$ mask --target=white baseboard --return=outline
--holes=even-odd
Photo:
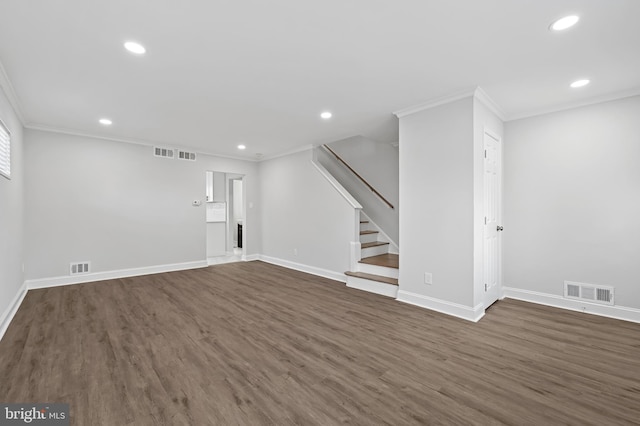
[[[2,339],[9,326],[11,322],[18,310],[27,293],[27,286],[24,282],[20,287],[16,295],[0,318],[0,341]]]
[[[584,301],[567,299],[561,296],[510,287],[502,287],[502,296],[508,298],[554,307],[596,315],[633,322],[640,323],[640,309],[619,306],[603,305]]]
[[[198,261],[161,265],[100,272],[70,276],[63,276],[29,280],[25,282],[28,289],[34,289],[54,287],[75,284],[138,276],[192,269],[207,267],[208,265],[206,260]]]
[[[333,271],[308,265],[297,263],[286,260],[263,255],[256,255],[259,257],[255,260],[262,260],[262,261],[291,269],[300,271],[345,283],[346,281],[346,274]]]
[[[396,300],[446,314],[470,321],[475,322],[479,321],[485,314],[482,303],[475,307],[471,307],[414,293],[400,290]]]

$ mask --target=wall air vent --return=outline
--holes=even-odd
[[[85,274],[90,272],[90,262],[72,262],[70,265],[70,275]]]
[[[179,150],[178,151],[178,158],[182,160],[196,161],[196,153]]]
[[[614,288],[612,287],[565,281],[564,292],[564,296],[565,298],[591,302],[601,304],[614,305]]]
[[[174,149],[168,148],[158,147],[154,147],[154,156],[159,157],[171,159],[173,159],[175,155]]]

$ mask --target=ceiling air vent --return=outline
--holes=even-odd
[[[178,151],[178,158],[182,160],[196,161],[196,153],[179,150]]]
[[[173,159],[175,154],[174,150],[170,148],[154,147],[154,156],[159,157],[171,159]]]
[[[90,262],[72,262],[70,265],[70,275],[85,274],[90,272]]]
[[[611,305],[614,305],[614,288],[612,287],[565,281],[565,285],[564,298],[573,299],[595,303]]]

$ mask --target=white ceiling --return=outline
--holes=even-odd
[[[383,142],[398,141],[397,121],[392,112],[437,98],[481,86],[510,119],[629,93],[640,93],[640,0],[377,0],[184,0],[113,0],[98,2],[83,0],[1,0],[0,5],[0,60],[11,84],[3,83],[5,91],[13,91],[27,127],[47,128],[116,139],[192,147],[199,151],[252,159],[259,153],[269,156],[306,146],[361,135]],[[568,14],[580,14],[580,23],[563,33],[554,33],[547,28],[552,21]],[[147,54],[138,58],[122,49],[125,40],[137,40],[146,46]],[[583,89],[569,89],[569,83],[584,76],[593,82]],[[114,123],[109,129],[97,123],[100,117],[110,117]],[[332,110],[334,117],[327,121],[318,118],[321,111]],[[240,142],[248,147],[243,153],[235,148]]]

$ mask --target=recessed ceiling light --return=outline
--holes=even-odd
[[[590,82],[590,80],[586,79],[583,79],[575,81],[569,85],[571,86],[569,87],[576,88],[577,88],[585,86],[589,84]]]
[[[332,113],[327,111],[320,113],[321,118],[326,119],[328,119],[332,117]]]
[[[569,28],[576,24],[579,20],[579,17],[575,15],[570,15],[557,20],[550,25],[550,29],[557,31],[561,31]]]
[[[240,150],[242,150],[246,149],[246,146],[242,144],[241,144],[236,147]]]
[[[130,41],[124,43],[124,46],[129,52],[140,55],[144,54],[146,51],[145,47],[140,44],[136,42]]]
[[[108,126],[112,124],[112,120],[105,118],[101,118],[99,121],[99,123],[103,125]]]

